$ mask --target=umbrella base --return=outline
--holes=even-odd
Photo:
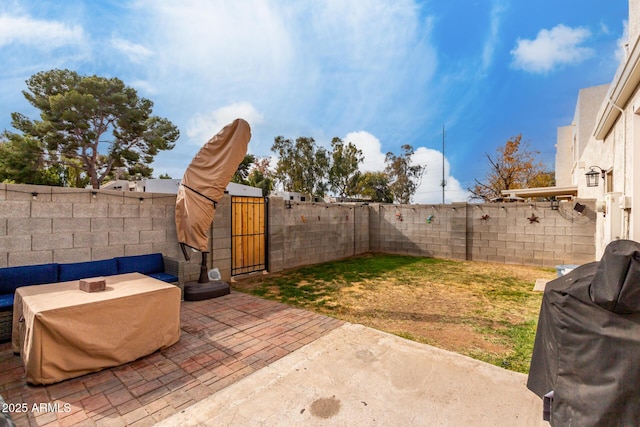
[[[190,282],[186,283],[184,287],[184,301],[197,301],[209,299],[230,294],[230,287],[228,283],[220,281],[211,281],[206,283]]]

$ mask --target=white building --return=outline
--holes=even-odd
[[[629,40],[625,47],[625,54],[611,84],[582,89],[579,93],[573,121],[570,125],[558,129],[556,150],[556,187],[541,189],[510,190],[503,193],[525,197],[541,196],[576,197],[583,199],[595,199],[597,208],[596,243],[596,259],[600,258],[607,244],[615,239],[628,239],[640,241],[640,90],[640,0],[629,0]]]
[[[282,199],[286,201],[305,202],[323,202],[324,200],[322,198],[303,193],[290,191],[272,191],[270,195],[274,197],[279,197],[284,198]]]
[[[640,0],[629,0],[629,39],[625,49],[625,53],[617,72],[602,99],[590,135],[575,164],[572,173],[572,179],[577,183],[579,196],[593,198],[597,200],[602,208],[597,217],[596,257],[600,258],[605,247],[611,241],[617,239],[631,239],[640,242],[640,95],[638,91],[640,84]],[[586,178],[589,173],[596,179],[598,187],[588,187]]]

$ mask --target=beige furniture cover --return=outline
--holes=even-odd
[[[79,290],[79,281],[63,282],[53,284],[21,287],[16,290],[14,305],[12,342],[14,351],[21,353],[26,372],[27,382],[34,384],[50,384],[135,360],[176,343],[180,337],[180,289],[175,286],[138,273],[105,276],[106,287],[104,291],[89,293]],[[19,321],[22,315],[25,321]]]
[[[203,252],[208,252],[208,231],[212,223],[215,212],[214,202],[220,201],[229,182],[246,154],[248,144],[251,137],[250,125],[244,119],[236,119],[208,141],[198,152],[185,172],[178,191],[176,202],[175,217],[178,242]]]

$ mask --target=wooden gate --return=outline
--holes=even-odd
[[[266,237],[267,223],[267,199],[262,197],[232,196],[232,226],[231,240],[232,262],[231,276],[258,271],[267,270],[267,241]]]

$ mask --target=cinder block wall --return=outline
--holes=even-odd
[[[176,195],[67,188],[24,185],[0,184],[0,267],[57,262],[62,263],[107,259],[112,257],[160,252],[168,256],[183,259],[177,241],[174,216]],[[187,264],[188,279],[197,278],[199,258]]]
[[[451,259],[466,259],[466,203],[449,205],[371,205],[372,217],[370,223],[370,245],[373,251],[380,252]]]
[[[353,204],[299,203],[285,201],[281,198],[271,197],[269,201],[269,271],[274,271],[333,260],[364,253],[369,251],[369,211],[368,206]]]
[[[578,200],[571,203],[561,203],[559,210],[552,210],[549,202],[529,203],[420,205],[371,205],[370,236],[371,251],[441,258],[459,259],[553,267],[559,264],[579,264],[594,261],[595,253],[595,205],[593,201]],[[572,209],[576,201],[587,206],[582,215]]]
[[[553,267],[559,264],[580,264],[595,260],[595,202],[580,200],[587,206],[582,215],[573,210],[573,203],[562,203],[559,210],[552,210],[549,203],[533,203],[422,205],[287,203],[280,198],[270,198],[268,218],[268,268],[271,272],[338,259],[371,251],[443,258],[476,260]],[[74,262],[156,252],[183,260],[175,232],[175,194],[141,193],[22,185],[0,184],[0,267],[56,262]],[[223,280],[229,280],[231,269],[231,198],[226,194],[218,205],[211,230],[210,249],[207,260],[208,268],[219,267]],[[186,266],[187,280],[198,280],[201,255],[195,251]]]
[[[571,202],[561,202],[558,210],[552,210],[549,202],[526,203],[483,204],[467,206],[467,234],[468,258],[475,260],[553,267],[559,264],[582,264],[595,260],[595,237],[596,223],[595,200],[575,200]],[[573,209],[576,201],[586,206],[581,214]]]

